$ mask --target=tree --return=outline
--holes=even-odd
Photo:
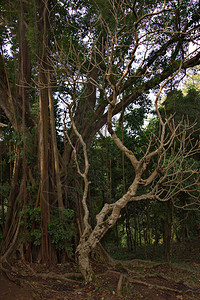
[[[167,97],[163,104],[163,106],[167,115],[174,114],[174,117],[177,124],[181,119],[185,118],[183,119],[187,120],[188,118],[191,124],[196,122],[198,127],[199,127],[199,114],[200,112],[199,107],[200,99],[200,95],[199,91],[193,88],[189,89],[188,92],[184,96],[181,90],[174,90],[167,94]],[[198,139],[197,136],[196,139]],[[198,136],[198,131],[197,134]]]
[[[74,152],[75,159],[79,173],[84,178],[85,188],[82,203],[85,212],[83,228],[83,232],[76,253],[81,271],[87,281],[92,280],[92,272],[89,260],[90,253],[109,229],[114,226],[120,215],[121,210],[131,201],[138,201],[146,199],[168,201],[181,189],[187,192],[189,187],[182,185],[188,176],[197,175],[196,171],[191,168],[183,172],[182,168],[186,158],[197,151],[195,145],[188,152],[184,145],[191,142],[191,133],[187,136],[186,132],[190,127],[186,124],[174,125],[170,117],[163,121],[157,103],[162,89],[184,68],[193,61],[184,49],[184,36],[180,37],[182,30],[186,34],[190,21],[186,26],[181,18],[186,17],[184,9],[179,11],[178,6],[175,10],[178,20],[170,19],[170,22],[161,29],[157,24],[163,24],[167,12],[168,20],[173,10],[171,2],[168,7],[165,2],[161,8],[157,2],[157,10],[153,11],[151,5],[146,5],[143,12],[140,5],[135,1],[131,8],[126,1],[119,5],[115,2],[111,10],[113,17],[111,24],[105,21],[104,16],[100,15],[100,24],[102,28],[102,32],[106,32],[107,36],[105,40],[101,37],[90,34],[93,40],[88,47],[83,48],[84,52],[76,55],[73,51],[65,56],[60,53],[59,62],[65,61],[75,69],[74,74],[70,72],[70,68],[66,68],[63,62],[63,68],[68,75],[68,84],[73,87],[72,103],[65,101],[68,106],[73,129],[84,150],[85,167],[84,172],[80,171],[76,154],[77,148],[73,146],[74,140],[69,136],[70,145]],[[91,83],[105,99],[103,103],[96,106],[92,105],[96,119],[91,116],[90,134],[99,121],[97,113],[105,111],[100,120],[100,127],[107,121],[108,130],[117,147],[126,155],[131,162],[134,169],[134,178],[127,192],[119,199],[115,203],[105,204],[102,209],[96,217],[96,225],[92,230],[88,218],[88,210],[86,200],[88,185],[87,175],[88,171],[88,161],[84,139],[88,140],[89,136],[86,130],[84,114],[85,109],[90,109],[90,101],[85,108],[81,105],[81,98],[84,94],[84,86]],[[160,123],[160,134],[155,141],[151,138],[144,155],[139,159],[126,147],[118,137],[113,127],[113,116],[132,101],[150,88],[154,87],[166,80],[159,90],[155,104]],[[145,170],[153,157],[158,157],[155,169],[144,181]],[[150,39],[157,32],[157,42],[163,44],[156,50],[149,50],[153,45]],[[137,195],[142,185],[146,187],[151,184],[155,184],[147,193]],[[136,56],[140,46],[146,47],[145,57]],[[126,43],[130,35],[129,21],[132,20],[132,40],[128,47]],[[175,139],[180,139],[178,152],[174,155]],[[82,124],[76,114],[81,108]],[[171,138],[166,136],[166,127],[170,128]],[[91,74],[94,69],[99,71],[95,78]],[[76,80],[83,85],[82,95]],[[151,149],[153,142],[155,148]],[[82,69],[85,74],[83,79]],[[179,37],[177,41],[176,33]],[[134,88],[130,87],[135,84]],[[71,48],[73,50],[73,42]],[[84,101],[84,105],[88,102]]]
[[[186,12],[186,7],[173,3],[166,4],[163,10],[157,1],[153,7],[151,2],[146,3],[143,10],[142,3],[134,2],[133,7],[126,0],[120,4],[116,2],[109,3],[106,10],[102,9],[101,3],[97,1],[94,6],[88,4],[93,13],[91,18],[90,9],[81,10],[82,6],[73,3],[69,4],[63,3],[63,7],[68,9],[67,24],[60,39],[55,41],[55,46],[50,52],[52,64],[56,74],[61,74],[60,81],[60,95],[65,102],[76,97],[80,99],[76,101],[77,105],[73,109],[74,119],[86,143],[89,144],[94,136],[105,125],[107,118],[108,104],[106,100],[105,91],[112,99],[112,92],[105,74],[112,72],[110,79],[112,84],[124,73],[118,88],[118,102],[113,112],[114,116],[131,103],[142,105],[144,101],[143,95],[151,89],[158,88],[159,83],[166,79],[179,68],[184,54],[186,58],[181,68],[182,72],[193,63],[198,65],[199,59],[199,53],[192,53],[187,57],[188,35],[191,29],[195,33],[197,23],[195,15],[191,16],[191,20],[185,23],[187,13],[192,14],[193,4]],[[65,165],[69,166],[72,149],[69,143],[65,146]],[[70,136],[71,141],[76,144],[76,138],[72,132]],[[176,11],[179,23],[173,18]],[[177,26],[181,27],[181,31],[177,31]],[[125,63],[130,60],[130,65]],[[160,12],[156,11],[156,5]],[[163,28],[160,24],[165,24]]]
[[[188,167],[184,172],[182,168],[186,158],[193,154],[197,151],[195,144],[188,152],[185,146],[185,142],[191,143],[191,135],[187,135],[187,126],[183,127],[181,123],[177,127],[170,123],[170,117],[164,123],[158,110],[157,110],[161,124],[161,132],[159,137],[155,140],[150,140],[145,154],[139,161],[135,156],[132,151],[125,147],[114,131],[112,125],[112,110],[115,104],[116,98],[114,98],[112,103],[110,103],[108,114],[108,129],[113,140],[121,151],[129,158],[135,171],[134,178],[127,192],[119,199],[115,202],[110,204],[106,203],[96,217],[96,224],[93,230],[89,224],[89,213],[86,202],[89,183],[87,177],[89,165],[87,156],[86,147],[81,135],[77,130],[70,111],[71,120],[73,125],[74,131],[79,138],[84,151],[85,165],[84,172],[81,173],[77,158],[75,146],[73,149],[79,174],[84,178],[85,187],[82,202],[85,211],[84,222],[85,227],[76,251],[80,269],[86,280],[91,281],[93,275],[89,260],[89,256],[91,252],[97,245],[108,230],[114,226],[120,215],[121,210],[130,202],[136,201],[149,200],[170,201],[181,189],[188,193],[197,183],[198,178],[196,178],[198,171]],[[157,157],[157,165],[155,170],[144,180],[141,175],[145,176],[145,170],[153,157]],[[141,186],[147,187],[151,184],[155,185],[148,190],[143,194],[140,192],[138,196],[136,191],[139,191]],[[177,137],[180,142],[178,154],[174,155],[174,147]],[[195,174],[194,178],[195,182],[185,186],[184,184],[187,178],[189,178]],[[166,127],[171,128],[171,137],[166,138]],[[157,146],[152,152],[151,147],[152,142],[156,142]]]
[[[182,89],[184,94],[187,94],[188,91],[192,89],[199,91],[200,75],[200,67],[198,66],[195,67],[187,70],[186,74],[186,78],[184,82],[183,88]]]
[[[11,211],[7,213],[2,254],[4,259],[15,248],[20,225],[20,218],[18,213],[23,207],[26,212],[26,202],[17,201],[26,190],[25,179],[33,187],[38,175],[33,165],[40,167],[39,179],[34,198],[28,197],[32,207],[37,208],[40,202],[42,221],[41,244],[42,258],[50,261],[54,255],[48,228],[55,205],[60,212],[65,208],[74,208],[80,229],[80,242],[76,251],[82,273],[88,282],[93,277],[89,261],[89,255],[109,228],[115,224],[123,207],[129,202],[144,199],[148,196],[152,199],[160,198],[161,184],[175,175],[175,166],[182,164],[185,153],[181,142],[179,153],[182,157],[173,159],[173,152],[169,156],[173,164],[165,156],[177,135],[185,134],[186,127],[171,127],[172,137],[167,143],[164,138],[166,127],[171,124],[168,119],[164,122],[160,116],[162,131],[160,137],[154,140],[157,141],[157,150],[152,150],[152,138],[145,155],[138,158],[124,146],[113,129],[113,116],[124,110],[131,104],[145,105],[146,97],[143,96],[152,89],[156,90],[166,81],[165,88],[175,74],[184,72],[188,68],[199,64],[200,54],[196,51],[188,53],[188,45],[198,40],[199,17],[198,19],[199,3],[192,1],[172,1],[160,3],[160,1],[109,1],[104,9],[101,1],[60,1],[48,0],[27,2],[16,0],[1,5],[1,28],[3,35],[0,65],[3,71],[0,80],[0,105],[12,126],[18,135],[24,133],[29,137],[31,130],[35,129],[34,144],[34,161],[20,172],[23,159],[20,155],[22,148],[15,148],[16,161],[13,167],[13,184],[11,184],[9,206]],[[128,191],[115,203],[106,204],[97,216],[96,226],[92,229],[88,219],[89,213],[87,206],[88,178],[88,162],[86,148],[91,144],[92,140],[106,123],[114,142],[132,163],[134,179]],[[56,143],[52,99],[59,95],[69,113],[69,118],[66,114],[64,135],[68,136],[68,142],[63,141],[64,151],[59,153]],[[146,183],[140,179],[149,158],[156,157],[158,152],[158,164],[166,171],[169,166],[174,167],[171,174],[161,175],[159,167],[147,178]],[[142,185],[147,186],[155,180],[155,188],[144,196],[136,194]],[[15,54],[12,58],[4,55],[8,35]],[[33,117],[30,108],[37,107],[39,102],[39,109]],[[180,186],[180,178],[176,177],[175,192]],[[79,177],[74,174],[74,161],[78,169]],[[15,35],[19,24],[21,28],[21,35]],[[77,192],[84,183],[83,195]],[[27,144],[23,143],[23,149],[27,149]],[[18,49],[20,42],[25,46]],[[172,193],[167,194],[165,189],[167,200]],[[15,74],[11,71],[17,66]],[[28,74],[24,79],[25,69]],[[31,60],[31,69],[29,63],[29,56]],[[24,66],[20,61],[27,62]],[[28,80],[31,72],[31,82]],[[72,187],[76,193],[71,193]],[[22,48],[27,50],[23,54]]]
[[[191,85],[191,77],[187,78],[186,76],[185,86],[182,90],[173,90],[167,94],[166,99],[162,105],[161,111],[164,107],[163,115],[165,113],[168,117],[170,114],[174,114],[174,120],[177,125],[181,120],[183,120],[192,124],[196,124],[195,126],[196,130],[192,134],[191,138],[198,143],[199,137],[199,116],[200,112],[199,107],[200,95],[198,89],[198,83],[195,87],[194,81]],[[189,234],[190,220],[193,219],[194,227],[197,226],[198,220],[198,211],[193,204],[194,202],[194,197],[199,198],[199,189],[197,185],[197,189],[192,192],[192,197],[189,193],[180,192],[176,197],[176,201],[174,204],[173,212],[176,219],[177,224],[180,223],[179,227],[182,230],[176,230],[178,240],[181,240],[186,238],[189,239]],[[199,169],[199,156],[198,154],[191,157],[186,163],[187,164],[195,165],[195,169]],[[192,182],[189,178],[187,184],[192,183]],[[198,81],[198,76],[194,75],[196,78]],[[181,223],[181,219],[186,221]],[[194,230],[191,230],[192,234],[194,234]],[[190,70],[191,74],[193,72]],[[188,87],[187,90],[185,87]]]
[[[50,84],[50,72],[46,50],[49,44],[50,37],[49,30],[49,10],[53,1],[32,1],[29,3],[19,0],[1,4],[2,31],[1,52],[2,75],[1,78],[1,107],[17,136],[21,136],[23,143],[16,143],[15,154],[15,161],[13,165],[13,175],[8,202],[8,209],[1,250],[4,259],[6,259],[12,251],[18,247],[22,234],[19,235],[20,219],[20,210],[25,211],[24,217],[25,237],[24,243],[26,251],[24,252],[27,258],[32,257],[30,246],[27,240],[27,224],[26,211],[29,204],[33,208],[41,207],[41,216],[40,249],[38,252],[38,260],[51,261],[53,256],[50,238],[48,232],[48,226],[50,222],[50,205],[53,198],[48,195],[55,194],[58,202],[60,212],[63,208],[63,201],[59,170],[58,153],[55,128],[54,113],[54,106]],[[11,55],[5,56],[5,46],[8,40],[10,41]],[[12,66],[17,65],[14,79],[12,76]],[[50,182],[55,175],[56,180],[54,185],[50,187]],[[36,190],[33,199],[29,189]],[[51,157],[53,157],[54,164],[50,164]],[[40,169],[39,185],[38,182],[38,175]],[[49,136],[49,128],[51,128],[51,133]],[[24,254],[20,249],[22,257]],[[23,164],[23,171],[20,170]],[[34,230],[34,224],[31,230]],[[21,199],[23,194],[23,202]],[[38,43],[39,47],[35,46]]]

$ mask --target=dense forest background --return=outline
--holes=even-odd
[[[199,65],[200,61],[199,40],[199,1],[150,1],[101,1],[10,0],[0,2],[0,122],[1,127],[0,150],[0,226],[1,264],[17,255],[28,262],[57,263],[75,259],[86,281],[92,281],[91,257],[98,257],[108,260],[110,256],[120,259],[135,258],[157,259],[162,256],[171,263],[173,244],[188,240],[196,240],[200,237],[199,174],[200,80]]]

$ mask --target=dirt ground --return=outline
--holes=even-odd
[[[78,299],[82,300],[86,299],[107,300],[121,299],[130,300],[135,299],[158,300],[170,300],[181,299],[185,300],[192,299],[200,299],[200,241],[196,241],[196,243],[188,244],[182,252],[182,260],[175,263],[170,266],[165,263],[141,260],[122,261],[118,261],[113,265],[103,265],[94,261],[93,266],[96,276],[94,284],[86,284],[83,280],[78,272],[77,267],[74,263],[62,264],[53,266],[49,266],[38,264],[26,264],[21,261],[16,261],[9,273],[0,272],[0,300],[16,300],[47,299],[74,300]],[[187,253],[187,258],[183,256]]]

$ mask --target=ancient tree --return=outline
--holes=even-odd
[[[80,269],[86,281],[92,281],[93,274],[90,262],[90,255],[109,229],[114,226],[120,215],[121,211],[129,202],[147,200],[168,201],[172,199],[181,191],[189,193],[197,187],[199,172],[192,166],[186,168],[185,163],[186,159],[198,152],[198,143],[192,143],[191,130],[194,125],[190,125],[185,122],[174,123],[173,116],[163,118],[160,113],[158,107],[161,92],[176,76],[180,78],[182,72],[188,67],[192,65],[195,60],[199,61],[199,54],[196,49],[189,53],[184,41],[193,32],[196,36],[196,25],[191,32],[190,23],[186,24],[181,21],[181,12],[183,17],[185,13],[179,11],[180,7],[173,8],[172,4],[165,3],[160,4],[156,3],[154,8],[150,5],[143,10],[136,0],[131,6],[127,1],[120,3],[110,2],[111,21],[105,20],[100,8],[99,24],[101,31],[96,37],[91,30],[88,42],[83,40],[83,48],[82,53],[76,53],[72,41],[69,55],[60,51],[59,62],[68,75],[66,79],[73,92],[71,101],[63,96],[63,100],[68,110],[72,125],[72,133],[68,135],[69,145],[72,149],[78,172],[84,181],[84,191],[82,201],[84,215],[82,227],[83,228],[76,254]],[[93,229],[89,223],[89,213],[86,200],[89,183],[87,177],[89,165],[86,148],[86,144],[93,131],[99,130],[105,122],[114,142],[117,146],[131,162],[133,169],[133,181],[123,196],[114,203],[106,203],[96,217],[96,224]],[[148,90],[153,87],[158,89],[155,101],[155,107],[160,124],[159,134],[152,133],[146,146],[146,151],[142,157],[137,158],[133,152],[125,146],[116,134],[113,123],[113,116],[119,112],[130,103],[137,99]],[[81,167],[78,162],[77,152],[81,145],[83,149],[84,163],[84,171],[81,171]],[[177,18],[176,23],[166,23],[166,15],[171,16],[175,14]],[[90,117],[90,126],[83,126],[86,118],[86,109]],[[153,159],[155,167],[153,171],[146,172]],[[99,93],[99,102],[95,106],[95,98]],[[189,178],[192,178],[192,183],[185,184]],[[127,45],[127,41],[131,37],[131,43]],[[81,97],[86,97],[83,103]],[[67,61],[67,68],[63,63]],[[84,92],[80,93],[80,86]],[[86,96],[89,90],[91,95]],[[74,68],[74,74],[70,71]],[[74,142],[76,135],[77,143]]]

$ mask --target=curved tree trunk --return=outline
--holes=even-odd
[[[137,180],[133,182],[126,194],[116,202],[112,204],[105,204],[100,213],[96,216],[97,224],[93,230],[88,226],[85,229],[84,235],[81,237],[80,242],[76,250],[76,256],[79,266],[80,270],[84,277],[87,282],[92,281],[93,277],[93,271],[91,267],[90,261],[90,257],[91,253],[95,248],[109,229],[113,227],[116,223],[119,217],[121,211],[126,205],[134,196],[138,186]]]

